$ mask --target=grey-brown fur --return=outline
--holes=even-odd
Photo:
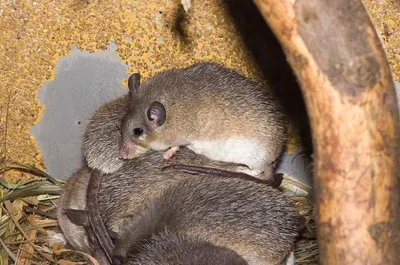
[[[264,184],[270,186],[274,188],[278,188],[281,184],[283,179],[283,174],[275,174],[275,178],[264,179],[260,179],[244,173],[237,172],[233,172],[226,170],[219,169],[201,166],[191,165],[174,164],[176,165],[171,165],[166,167],[162,169],[163,171],[168,170],[174,170],[177,172],[181,171],[189,173],[207,175],[212,177],[216,177],[235,178],[251,181],[257,183]]]
[[[165,160],[162,153],[153,151],[147,153],[135,159],[124,161],[118,159],[118,146],[120,139],[120,123],[129,102],[127,97],[123,97],[105,105],[92,117],[85,134],[83,150],[89,166],[112,174],[104,175],[103,183],[99,192],[99,211],[107,229],[119,233],[123,220],[138,214],[145,208],[149,201],[160,195],[165,189],[186,179],[211,179],[205,181],[214,181],[213,178],[190,175],[186,172],[162,171],[163,167],[175,164],[184,164],[204,166],[225,169],[234,164],[214,161],[200,155],[195,154],[186,148],[182,149],[169,160]],[[75,249],[85,250],[90,249],[92,254],[99,256],[95,249],[99,246],[92,246],[88,237],[94,237],[86,232],[84,228],[77,226],[68,219],[63,209],[85,209],[86,201],[81,197],[85,194],[90,173],[88,169],[83,169],[80,179],[76,174],[68,181],[60,200],[59,216],[60,224],[68,240]],[[231,183],[232,180],[215,178],[220,184]],[[104,256],[99,259],[105,259],[101,264],[109,264]],[[232,183],[236,183],[242,180],[234,180]],[[257,202],[261,198],[252,198]],[[250,185],[258,185],[254,183]]]
[[[91,231],[92,231],[96,238],[92,240],[97,241],[99,245],[102,249],[107,258],[111,261],[111,253],[114,246],[112,241],[105,226],[100,214],[98,202],[98,196],[104,174],[100,170],[94,169],[91,174],[88,185],[86,197],[86,212],[84,213],[86,218],[89,222]]]
[[[119,159],[118,156],[119,147],[121,140],[121,122],[128,108],[129,102],[129,96],[125,96],[109,102],[100,107],[93,115],[88,123],[83,140],[82,151],[89,167],[100,170],[105,173],[112,173],[119,169],[124,164],[124,160]],[[211,164],[202,160],[204,166],[211,166],[215,165],[221,169],[232,170],[238,166],[238,165],[231,163],[212,162]]]
[[[172,179],[166,180],[162,177],[163,175],[175,178],[174,171],[167,173],[161,173],[160,168],[174,164],[178,161],[180,165],[186,165],[205,166],[222,169],[233,168],[237,165],[230,163],[225,163],[209,160],[204,157],[195,155],[187,150],[183,150],[181,155],[178,155],[178,159],[173,159],[169,162],[164,161],[161,156],[154,154],[141,158],[135,162],[125,161],[118,159],[117,155],[120,138],[120,127],[121,120],[128,106],[128,97],[123,97],[112,101],[104,105],[94,114],[89,123],[84,136],[83,152],[89,166],[100,170],[106,173],[111,173],[121,168],[124,164],[128,164],[124,172],[131,172],[130,166],[135,168],[138,163],[144,163],[149,164],[149,172],[140,172],[146,174],[146,178],[150,178],[148,182],[144,184],[155,188],[151,192],[158,192],[160,188],[156,186],[163,186],[166,182],[170,183]],[[76,181],[85,181],[86,186],[89,178],[87,171],[86,176]],[[109,199],[111,200],[120,196],[118,193],[109,193],[113,195]],[[95,234],[96,237],[104,238],[103,234]],[[99,245],[108,245],[106,241],[102,241]],[[87,241],[77,240],[80,245]],[[119,175],[124,174],[119,171],[115,177],[118,178]],[[158,176],[151,180],[152,174]],[[191,154],[187,157],[183,156],[189,152]],[[118,229],[113,224],[111,228]],[[94,227],[101,227],[100,223]],[[156,164],[155,159],[161,163]],[[136,173],[132,178],[137,177]],[[212,173],[210,175],[219,175]],[[183,175],[190,176],[184,173]],[[130,196],[128,194],[123,196]]]
[[[217,168],[222,168],[226,167],[226,163],[210,160],[203,156],[194,153],[186,148],[182,148],[176,155],[169,160],[165,160],[162,153],[157,151],[151,151],[137,158],[131,160],[127,160],[121,168],[112,174],[103,176],[103,182],[99,197],[99,207],[104,207],[103,211],[108,213],[102,216],[105,223],[109,223],[111,217],[121,218],[140,211],[144,208],[148,200],[156,196],[166,188],[180,180],[189,178],[197,178],[202,177],[184,172],[176,172],[172,170],[162,170],[164,167],[175,164],[192,164]],[[232,180],[228,178],[224,178],[228,182]],[[121,209],[127,209],[122,212]],[[203,177],[206,178],[214,178],[212,177]]]
[[[174,186],[184,180],[197,182],[202,179],[207,183],[213,183],[211,186],[218,190],[224,187],[230,187],[235,189],[234,194],[222,193],[231,198],[236,198],[237,196],[248,197],[248,201],[243,211],[253,210],[246,215],[252,215],[265,207],[280,208],[283,212],[286,208],[281,206],[291,202],[278,191],[264,185],[245,180],[212,177],[194,176],[183,172],[161,171],[162,168],[171,164],[179,163],[194,164],[217,167],[226,164],[210,160],[194,153],[186,148],[184,148],[169,160],[165,160],[160,152],[152,151],[132,160],[126,161],[120,169],[112,174],[104,175],[99,195],[99,211],[107,229],[121,235],[121,227],[123,227],[123,220],[139,214],[145,209],[150,200],[158,196],[169,187]],[[80,235],[84,229],[76,226],[62,213],[62,208],[66,207],[80,209],[85,209],[85,205],[79,202],[78,204],[62,203],[59,210],[60,225],[69,242],[85,242]],[[77,201],[77,194],[85,194],[89,177],[88,170],[86,175],[76,181],[72,178],[67,182],[61,197],[62,202]],[[249,194],[253,188],[247,190],[246,187],[255,187],[255,189],[265,190],[267,194],[262,196]],[[269,214],[258,214],[260,220],[268,220]],[[210,190],[210,200],[215,196],[221,196]],[[260,241],[258,247],[266,248],[266,243]],[[280,219],[290,218],[290,214],[286,214]],[[209,191],[201,190],[195,193],[201,194]],[[259,231],[250,237],[256,237]],[[254,244],[251,251],[256,251]],[[222,206],[217,210],[221,213]],[[241,220],[243,225],[247,221]],[[279,226],[271,229],[279,229]],[[76,246],[82,250],[82,246]],[[80,237],[71,236],[76,234]],[[290,211],[295,211],[292,207]],[[89,248],[91,246],[83,246]]]
[[[86,216],[80,216],[81,220],[72,220],[68,215],[68,211],[72,210],[84,212],[86,209],[86,193],[91,171],[88,167],[83,167],[71,176],[63,187],[57,207],[57,217],[59,225],[69,245],[74,249],[88,253],[90,253],[102,264],[108,264],[108,260],[97,241],[96,236],[90,226],[88,219],[86,221],[82,220]]]
[[[85,229],[71,222],[64,209],[85,210],[86,204],[86,189],[88,181],[88,178],[85,177],[90,174],[88,168],[82,168],[72,175],[68,180],[64,186],[61,192],[60,198],[58,202],[58,206],[57,211],[58,222],[63,232],[66,239],[71,246],[75,249],[87,252],[90,248],[89,247],[89,240],[86,235]]]
[[[181,173],[177,174],[173,171],[162,172],[163,167],[178,163],[185,163],[222,168],[227,164],[207,159],[203,156],[197,155],[185,148],[170,160],[164,160],[162,153],[158,152],[152,151],[136,159],[123,162],[123,167],[113,174],[104,175],[102,187],[99,193],[99,205],[101,217],[109,230],[119,231],[119,224],[123,218],[130,215],[139,213],[143,208],[149,199],[155,196],[170,185],[184,178],[194,178],[198,177],[187,173]],[[71,176],[63,188],[58,205],[58,220],[61,228],[69,244],[75,249],[94,254],[92,244],[84,228],[71,221],[65,211],[70,209],[86,211],[86,193],[91,171],[88,167],[84,167]]]
[[[153,235],[148,241],[137,249],[137,253],[129,253],[124,264],[129,265],[247,265],[246,261],[231,249],[217,246],[201,239],[197,237],[184,235],[179,233],[175,234],[168,231],[164,231],[156,235]]]
[[[302,225],[302,218],[296,211],[292,201],[280,192],[265,185],[243,180],[236,179],[228,181],[218,178],[195,177],[179,181],[165,190],[158,196],[153,199],[140,214],[124,220],[116,243],[114,252],[116,256],[126,257],[130,250],[155,234],[162,232],[166,229],[174,233],[181,233],[199,238],[215,245],[232,249],[245,259],[250,264],[280,264],[289,254],[292,249],[299,230]]]
[[[82,150],[85,158],[89,167],[101,170],[105,173],[111,173],[119,169],[123,165],[123,161],[118,158],[119,143],[121,138],[120,131],[121,121],[127,109],[129,101],[128,96],[125,96],[105,104],[97,110],[88,123],[84,136]]]
[[[281,106],[270,90],[234,71],[213,63],[201,62],[184,69],[173,69],[162,72],[147,80],[137,89],[130,88],[130,107],[123,121],[121,129],[122,133],[121,153],[126,153],[125,158],[129,158],[134,146],[139,155],[149,148],[157,150],[165,150],[169,147],[187,145],[197,152],[203,153],[213,159],[240,164],[244,164],[250,167],[250,171],[265,172],[265,176],[270,176],[273,168],[273,163],[284,149],[287,139],[287,119]],[[258,149],[249,154],[245,148],[242,153],[233,159],[226,156],[229,151],[218,151],[218,145],[233,139],[247,140]],[[158,126],[147,117],[147,112],[153,102],[160,102],[166,109],[166,120],[162,125]],[[242,157],[257,157],[256,162],[243,163]],[[135,128],[144,128],[144,133],[140,136],[135,136],[133,132]],[[196,145],[201,140],[200,147],[205,149],[201,151]],[[256,163],[258,168],[252,168],[251,163]],[[202,143],[211,143],[211,147],[202,145]],[[243,148],[244,143],[235,145]],[[138,146],[143,146],[139,151]]]

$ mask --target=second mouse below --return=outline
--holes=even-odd
[[[168,159],[178,151],[180,146],[186,146],[195,152],[206,156],[211,159],[225,162],[229,162],[243,165],[229,170],[245,173],[262,179],[266,179],[273,175],[276,160],[285,148],[287,140],[287,118],[282,107],[271,90],[240,74],[215,63],[201,62],[183,69],[172,69],[157,74],[141,84],[139,74],[132,74],[128,81],[130,103],[121,125],[121,142],[119,150],[119,157],[123,159],[131,159],[139,156],[150,149],[159,150],[166,150],[164,157]]]

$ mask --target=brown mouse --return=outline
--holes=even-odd
[[[274,168],[274,162],[282,152],[287,141],[287,119],[282,107],[271,91],[237,72],[211,62],[201,62],[183,69],[172,69],[157,74],[140,85],[140,74],[132,74],[128,80],[129,94],[129,107],[122,121],[119,157],[129,159],[137,157],[151,149],[158,150],[167,150],[164,155],[167,160],[182,146],[186,146],[195,152],[206,156],[210,159],[244,165],[238,166],[236,170],[264,179],[271,176]]]
[[[124,161],[118,158],[119,146],[121,143],[121,122],[129,106],[129,97],[125,96],[109,102],[100,107],[94,114],[89,121],[83,139],[82,151],[89,167],[100,170],[105,173],[111,173],[116,171],[123,165]],[[231,171],[241,168],[239,165],[231,163],[219,164],[220,168],[218,169],[207,166],[191,165],[172,165],[165,170],[172,169],[176,171],[185,171],[190,173],[194,173],[213,176],[224,176],[234,178],[243,178],[258,182],[258,180],[244,173],[236,173]],[[270,179],[262,180],[265,184],[278,187],[282,181],[282,176],[278,174]],[[137,86],[137,84],[132,84],[134,81],[131,77],[129,86]],[[139,78],[135,80],[138,82]]]
[[[98,169],[105,173],[112,173],[119,169],[124,164],[124,160],[118,158],[119,146],[121,142],[121,123],[129,105],[129,96],[125,96],[114,100],[110,101],[99,108],[90,119],[84,134],[83,140],[82,151],[89,167],[94,169]],[[238,165],[231,163],[225,163],[225,165],[218,163],[225,169],[230,170],[235,169]],[[176,170],[184,170],[183,168],[175,167]],[[192,167],[192,173],[196,170]]]
[[[99,249],[96,252],[102,252],[111,263],[111,255],[113,247],[113,243],[103,222],[100,215],[98,201],[98,194],[101,185],[103,174],[98,170],[92,170],[87,186],[86,195],[86,204],[85,211],[82,210],[83,207],[76,209],[68,208],[64,209],[69,219],[71,219],[75,225],[83,226],[86,230],[90,239],[89,243],[101,247],[103,251]],[[162,168],[162,170],[169,169],[173,169],[177,168],[183,170],[189,171],[189,173],[202,173],[229,178],[239,177],[243,179],[265,184],[267,182],[250,176],[245,174],[228,172],[228,171],[218,169],[195,166],[175,164]],[[73,176],[73,180],[77,174],[80,179],[76,180],[80,183],[83,181],[82,178],[87,178],[84,173],[88,174],[87,170],[84,169]],[[83,196],[78,196],[74,199],[81,201],[81,205],[84,205]],[[219,254],[206,261],[209,261],[219,259]],[[95,253],[95,257],[102,256],[97,253]]]
[[[173,233],[178,233],[203,240],[214,245],[231,249],[239,255],[249,264],[280,264],[290,258],[298,232],[304,225],[304,220],[297,212],[292,201],[282,193],[268,186],[244,180],[216,178],[200,177],[196,178],[187,178],[175,183],[150,200],[140,213],[124,220],[120,225],[120,230],[117,234],[113,258],[113,264],[135,264],[126,261],[130,257],[135,260],[133,253],[151,238],[167,230]]]

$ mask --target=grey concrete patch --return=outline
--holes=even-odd
[[[399,113],[400,111],[400,84],[399,82],[395,82],[395,86],[396,94],[398,105]]]
[[[294,180],[303,184],[311,189],[313,185],[311,159],[308,155],[304,154],[297,153],[293,154],[286,154],[286,153],[282,155],[281,162],[278,167],[276,171],[284,174],[285,178]]]
[[[55,177],[65,179],[82,166],[84,162],[81,152],[82,137],[88,120],[97,108],[106,102],[119,97],[127,93],[127,89],[121,87],[122,81],[128,78],[127,65],[123,63],[116,52],[117,46],[113,43],[104,51],[100,51],[93,54],[73,47],[71,54],[59,60],[56,66],[55,80],[44,83],[38,94],[38,98],[45,108],[39,124],[38,122],[30,131],[35,137],[43,156],[44,163],[49,174]]]

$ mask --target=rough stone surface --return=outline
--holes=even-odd
[[[365,5],[371,17],[382,40],[387,53],[387,56],[394,75],[394,79],[399,82],[400,78],[400,1],[396,0],[364,0]]]

